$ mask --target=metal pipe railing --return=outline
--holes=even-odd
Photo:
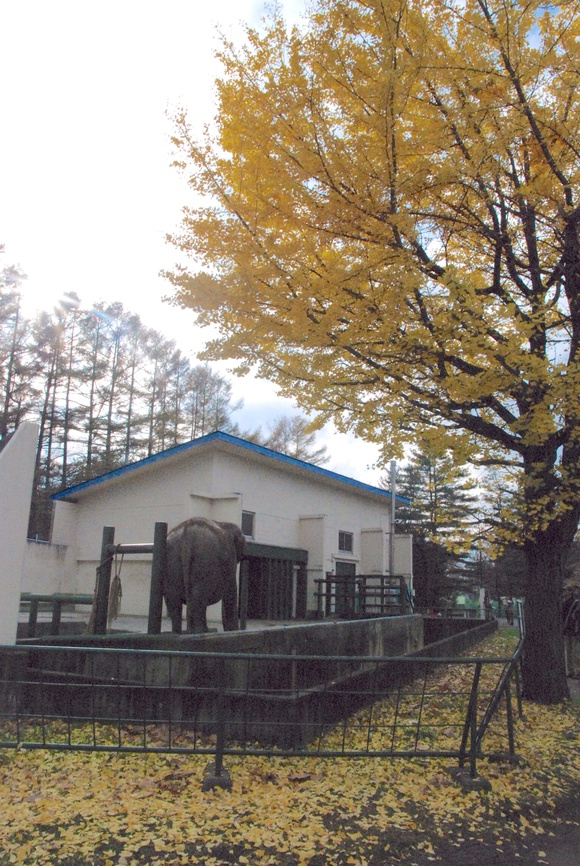
[[[0,648],[0,746],[6,747],[214,754],[213,776],[222,779],[224,755],[281,755],[331,757],[452,757],[474,775],[483,737],[496,714],[501,696],[507,698],[506,734],[509,754],[515,754],[514,723],[511,705],[511,683],[517,668],[512,657],[395,657],[204,653],[87,647],[24,645]],[[450,668],[460,671],[464,686],[449,693],[439,690],[437,676]]]

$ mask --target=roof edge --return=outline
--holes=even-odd
[[[54,494],[50,497],[52,501],[66,501],[77,493],[119,477],[140,467],[157,462],[184,451],[195,448],[213,441],[222,441],[276,460],[282,463],[304,469],[327,479],[344,483],[368,493],[378,494],[390,499],[391,491],[368,484],[325,468],[282,453],[269,448],[221,431],[215,431],[198,438],[172,447],[156,454],[122,466],[96,477],[64,489]],[[394,500],[403,503],[409,503],[408,499],[397,494]]]

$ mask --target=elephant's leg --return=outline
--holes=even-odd
[[[169,616],[171,620],[172,628],[172,632],[180,634],[182,631],[182,603],[172,601],[170,602],[166,602]]]

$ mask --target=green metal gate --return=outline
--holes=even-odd
[[[292,618],[303,619],[306,615],[307,583],[307,570],[308,553],[306,550],[267,545],[249,541],[246,546],[246,552],[240,568],[240,624],[243,629],[246,618],[255,619],[287,620]]]

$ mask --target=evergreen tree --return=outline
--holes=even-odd
[[[426,446],[397,472],[397,490],[411,501],[409,505],[400,505],[398,519],[428,539],[458,554],[470,547],[474,524],[476,497],[474,481],[464,467],[456,465],[451,454],[447,452],[441,454]],[[381,479],[380,486],[389,487],[387,479]]]
[[[238,428],[232,421],[232,414],[243,406],[243,400],[233,402],[232,387],[230,382],[214,370],[207,364],[198,364],[190,369],[186,380],[183,404],[183,417],[188,421],[187,439],[194,439],[216,430],[237,434]]]
[[[470,588],[469,573],[465,566],[465,556],[471,544],[475,499],[475,484],[463,467],[456,466],[450,453],[440,453],[424,442],[423,450],[416,453],[412,459],[397,471],[397,492],[409,500],[409,504],[399,503],[396,514],[396,531],[413,534],[413,568],[416,608],[421,609],[438,608],[460,591]],[[381,487],[390,488],[390,479],[382,478],[379,483]]]
[[[415,610],[419,612],[436,611],[445,605],[445,601],[453,594],[455,587],[449,575],[449,563],[450,555],[442,545],[427,539],[418,530],[411,530],[413,537],[412,541],[414,602]],[[404,532],[408,531],[404,524],[397,524],[396,530]]]

